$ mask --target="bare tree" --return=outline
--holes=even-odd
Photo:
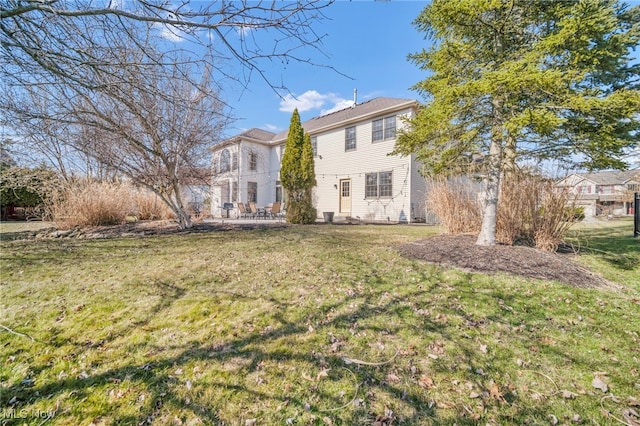
[[[319,48],[322,39],[311,26],[324,18],[321,11],[330,3],[311,0],[292,2],[235,2],[181,3],[146,1],[101,3],[58,0],[11,0],[0,3],[0,75],[6,98],[0,109],[12,126],[37,131],[41,138],[54,139],[79,151],[157,193],[174,211],[182,228],[192,226],[180,196],[180,184],[208,155],[204,149],[220,139],[229,120],[228,110],[220,95],[222,85],[232,80],[247,84],[256,74],[275,90],[284,87],[265,72],[264,63],[297,61],[314,63],[303,55],[304,47]],[[63,151],[51,145],[50,153],[56,161],[64,156]],[[264,39],[273,41],[266,46],[257,42]],[[255,37],[258,30],[271,37]]]
[[[192,178],[193,171],[207,163],[207,148],[221,137],[229,119],[227,108],[220,98],[209,67],[198,69],[196,65],[188,61],[162,65],[149,61],[149,54],[155,47],[147,40],[143,49],[122,45],[118,49],[120,56],[118,64],[89,75],[96,87],[72,86],[63,82],[44,85],[22,87],[20,93],[13,93],[7,104],[14,117],[14,122],[21,123],[23,127],[34,127],[47,135],[47,122],[54,121],[60,127],[65,127],[65,144],[91,157],[158,195],[174,212],[182,229],[190,227],[191,221],[181,196],[181,187],[184,181]],[[33,92],[37,88],[38,93],[37,102]]]
[[[322,38],[313,28],[314,24],[324,19],[323,11],[331,2],[316,0],[277,2],[250,1],[174,2],[159,0],[80,2],[60,0],[3,0],[0,4],[0,41],[2,48],[0,54],[1,74],[9,84],[33,84],[35,80],[42,84],[42,76],[55,76],[76,84],[94,88],[95,83],[85,78],[88,73],[104,70],[115,63],[109,51],[125,38],[144,49],[138,34],[148,34],[148,29],[152,30],[151,37],[188,41],[184,45],[168,43],[167,49],[182,51],[181,57],[195,44],[207,50],[207,56],[215,70],[225,76],[246,83],[256,74],[273,88],[285,88],[283,82],[277,83],[265,70],[264,64],[299,62],[313,63],[308,54],[307,46],[319,50]],[[145,52],[151,60],[161,63],[171,63],[173,58],[165,55],[166,51],[157,56],[157,52]],[[256,32],[267,33],[270,37],[256,38]],[[234,67],[226,68],[224,64],[241,64],[240,70]],[[259,40],[270,40],[263,45]]]

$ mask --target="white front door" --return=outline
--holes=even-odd
[[[351,179],[344,179],[340,181],[340,213],[344,213],[351,214]]]

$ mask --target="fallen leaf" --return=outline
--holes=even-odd
[[[418,383],[421,387],[425,388],[430,389],[434,387],[434,384],[433,379],[426,375],[422,375],[419,380]]]
[[[386,377],[387,382],[392,383],[396,383],[400,382],[401,379],[396,375],[393,373],[389,373]]]
[[[592,382],[592,386],[595,388],[600,390],[605,393],[608,391],[608,387],[606,383],[598,376],[595,376]]]
[[[562,397],[565,399],[574,399],[576,396],[577,395],[567,390],[562,390]]]
[[[498,384],[494,382],[492,382],[488,389],[490,396],[495,399],[503,402],[504,400],[502,393],[500,391]]]
[[[328,371],[330,371],[330,369],[322,369],[318,374],[316,377],[316,381],[318,381],[324,378],[328,377]]]
[[[640,416],[637,411],[631,408],[630,408],[623,410],[623,417],[627,422],[630,426],[640,426]]]
[[[487,354],[488,348],[487,350],[487,345],[481,344],[480,347],[480,352],[484,353],[482,354]]]
[[[628,404],[632,406],[640,406],[640,400],[634,397],[628,397]]]
[[[257,423],[257,419],[255,418],[251,419],[249,419],[245,420],[245,426],[255,426]]]
[[[471,399],[475,399],[480,397],[481,395],[480,393],[473,391],[475,392],[471,392],[469,396]]]

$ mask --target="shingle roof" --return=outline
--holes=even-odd
[[[577,175],[583,178],[591,181],[598,185],[612,185],[625,183],[625,182],[634,178],[640,181],[640,169],[633,169],[635,170],[619,171],[618,170],[612,171],[606,171],[587,173],[578,173]]]
[[[259,141],[268,142],[272,140],[275,135],[275,133],[264,130],[256,128],[252,128],[238,135],[237,137],[241,137],[247,139],[251,139]]]
[[[416,100],[408,99],[379,97],[326,115],[316,117],[306,121],[302,125],[304,129],[307,133],[312,133],[317,130],[347,121],[352,120],[382,111],[416,103]],[[272,142],[279,142],[287,138],[288,129],[274,136]]]

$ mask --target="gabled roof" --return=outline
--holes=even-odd
[[[606,171],[587,173],[577,173],[576,175],[592,182],[598,185],[616,185],[623,184],[631,180],[640,180],[640,169],[635,169],[633,170],[621,171],[617,170],[611,171]]]
[[[236,136],[238,138],[246,139],[263,142],[270,142],[275,135],[273,132],[268,131],[256,128],[252,128]]]
[[[378,97],[362,103],[325,115],[316,117],[306,121],[302,125],[306,132],[312,134],[338,126],[348,122],[363,119],[369,116],[382,114],[386,112],[408,107],[413,105],[417,105],[417,101],[409,99]],[[273,138],[273,142],[279,142],[285,140],[288,133],[288,129],[279,133]]]
[[[380,115],[389,114],[395,111],[411,107],[417,107],[418,103],[416,100],[408,99],[378,97],[362,103],[331,113],[313,118],[302,123],[304,130],[308,133],[313,134],[328,130],[371,117]],[[212,148],[214,150],[223,146],[243,140],[266,144],[275,145],[285,141],[288,133],[288,129],[277,134],[262,129],[252,128],[220,143]]]

